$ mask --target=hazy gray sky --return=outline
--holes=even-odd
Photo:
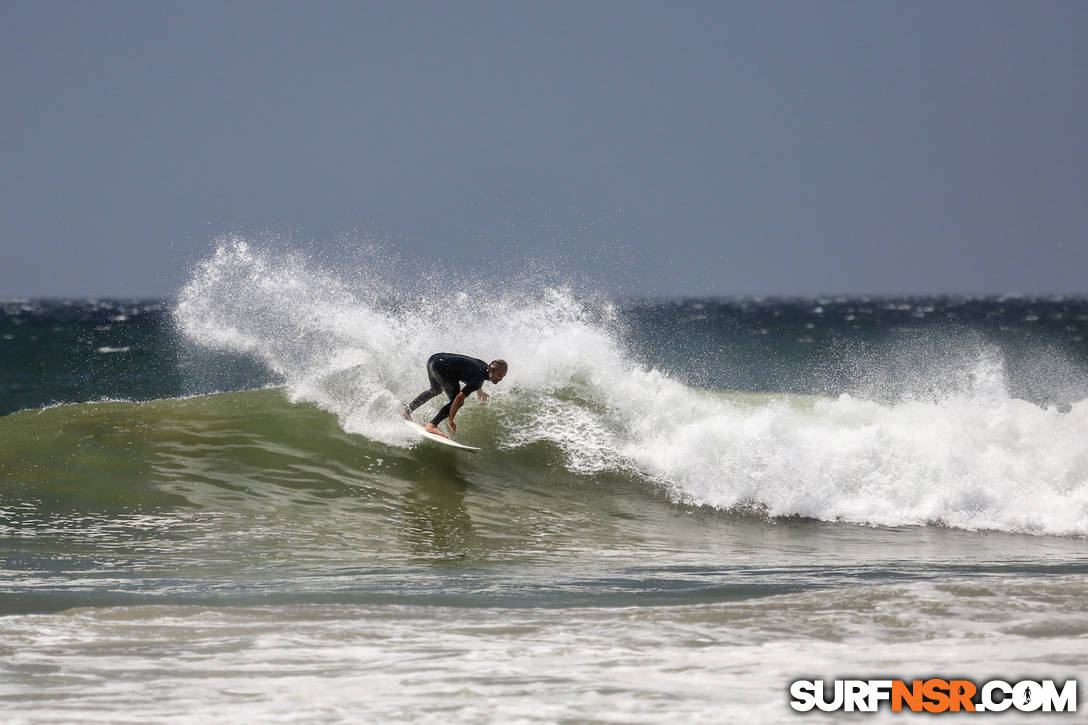
[[[497,258],[569,257],[569,265],[609,289],[646,294],[986,293],[1085,293],[1088,285],[1088,2],[487,2],[5,2],[0,5],[0,296],[170,295],[216,236],[230,231],[286,233],[300,249],[331,254],[376,236],[388,250],[466,270]]]

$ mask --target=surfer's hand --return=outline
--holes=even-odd
[[[481,402],[485,403],[489,400],[489,395],[485,393],[482,390],[477,392],[478,397]]]
[[[456,426],[452,420],[448,420],[448,424],[451,436],[452,436],[456,434]]]

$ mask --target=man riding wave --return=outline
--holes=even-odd
[[[445,392],[450,399],[425,427],[426,432],[446,437],[437,426],[447,417],[451,436],[456,434],[455,416],[464,403],[467,395],[476,391],[480,402],[486,402],[489,396],[480,389],[485,379],[497,385],[505,376],[509,367],[504,360],[497,359],[487,363],[479,359],[453,353],[436,353],[429,358],[426,365],[431,387],[419,394],[401,413],[406,420],[411,420],[411,413],[423,404],[441,392]]]

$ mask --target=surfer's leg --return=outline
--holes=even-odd
[[[427,364],[428,377],[432,387],[420,393],[403,411],[408,414],[407,417],[419,407],[443,391],[448,384],[438,374],[433,368],[433,357]]]
[[[432,420],[431,423],[436,426],[448,417],[452,403],[452,399],[444,405],[435,416]]]
[[[441,388],[432,388],[424,391],[417,396],[409,405],[405,407],[404,412],[409,414],[413,412],[419,407],[441,392]]]
[[[428,370],[431,387],[421,393],[408,405],[406,409],[409,413],[414,411],[423,404],[435,396],[442,392],[443,388],[441,381],[432,371]]]
[[[454,397],[460,392],[460,388],[458,384],[439,378],[442,385],[442,390],[449,396],[449,401],[443,406],[432,420],[432,424],[436,426],[448,417]]]

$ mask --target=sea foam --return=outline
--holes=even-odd
[[[384,277],[377,262],[346,275],[323,270],[299,255],[273,252],[238,237],[221,238],[215,253],[197,266],[179,296],[175,315],[180,331],[199,344],[253,354],[282,379],[293,400],[312,402],[336,416],[343,430],[398,447],[417,443],[395,414],[427,384],[422,363],[436,350],[510,361],[510,374],[500,386],[485,386],[494,396],[488,414],[496,416],[502,430],[493,444],[502,450],[545,442],[560,449],[569,470],[588,476],[607,470],[634,473],[688,504],[888,526],[929,524],[1052,535],[1088,536],[1088,401],[1075,402],[1068,410],[1045,408],[1010,396],[1000,354],[983,348],[970,353],[966,376],[922,396],[877,401],[847,394],[819,398],[785,395],[751,396],[695,389],[635,362],[625,349],[621,322],[613,305],[554,286],[435,285],[434,291],[405,298]]]

